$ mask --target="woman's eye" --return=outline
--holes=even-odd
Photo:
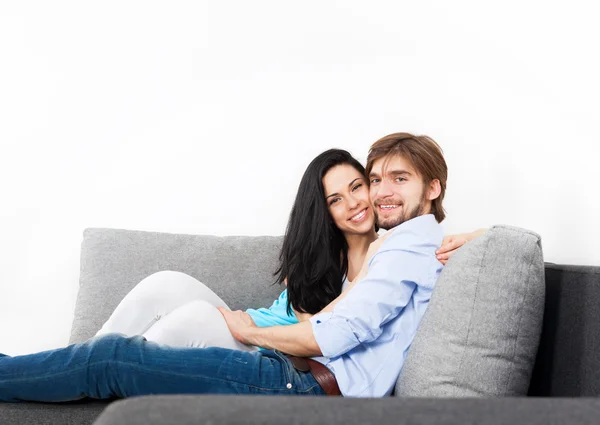
[[[330,205],[333,205],[335,203],[339,200],[341,199],[339,198],[335,198],[330,201]]]
[[[353,192],[355,191],[362,186],[362,184],[358,184],[354,186],[352,190]]]

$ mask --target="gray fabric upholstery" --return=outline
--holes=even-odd
[[[143,397],[116,402],[109,406],[96,421],[94,425],[181,425],[204,424],[282,424],[291,425],[322,424],[364,425],[369,424],[431,424],[462,425],[466,424],[513,425],[523,424],[532,425],[565,424],[596,424],[600,408],[600,399],[517,399],[513,398],[493,399],[406,399],[395,397],[379,399],[348,399],[332,397],[273,397],[239,396],[154,396]]]
[[[546,264],[546,301],[543,328],[538,355],[532,378],[529,394],[535,396],[572,397],[591,396],[600,396],[600,267],[569,266],[552,264]]]
[[[513,396],[526,395],[537,350],[542,323],[544,300],[544,267],[539,234],[509,226],[494,226],[481,237],[464,246],[448,263],[439,278],[432,299],[410,349],[396,387],[396,394],[401,396],[440,397]]]
[[[28,402],[20,403],[4,403],[0,402],[0,425],[34,425],[49,424],[72,425],[83,425],[92,424],[104,409],[111,402],[98,400],[85,400],[74,402],[57,404],[43,403],[32,403]]]
[[[98,425],[124,423],[130,424],[243,423],[361,423],[434,423],[459,424],[468,423],[499,424],[596,423],[600,408],[598,399],[461,399],[406,399],[397,397],[375,400],[344,399],[325,397],[316,398],[207,396],[157,397],[130,399],[113,403],[97,421]],[[259,306],[269,304],[282,288],[270,285],[281,238],[264,238],[265,243],[255,245],[256,238],[224,238],[104,229],[87,229],[84,235],[81,260],[81,286],[73,329],[72,342],[84,340],[95,332],[129,289],[144,277],[159,270],[170,269],[186,272],[209,284],[225,286],[217,290],[232,307]],[[531,388],[532,395],[600,395],[600,268],[567,266],[546,264],[547,301],[544,320],[544,328]],[[0,425],[51,424],[90,424],[108,402],[82,400],[74,403],[52,404],[36,403],[0,404]],[[215,260],[211,246],[223,248],[231,244],[225,256]],[[249,277],[239,285],[249,285],[253,289],[235,287],[237,274]],[[225,276],[214,271],[211,267],[224,267],[235,263]],[[458,263],[460,253],[450,263],[444,274],[454,268],[453,262]],[[231,262],[238,256],[242,262]]]
[[[280,285],[272,285],[282,238],[266,236],[256,237],[230,236],[226,237],[186,235],[124,230],[91,228],[85,230],[81,252],[80,286],[76,304],[70,343],[81,342],[93,336],[100,328],[126,294],[146,276],[161,270],[172,270],[186,273],[196,278],[214,290],[232,309],[270,306],[283,289]]]

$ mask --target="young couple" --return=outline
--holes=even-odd
[[[379,140],[370,149],[366,169],[346,151],[334,149],[324,152],[311,162],[301,181],[282,246],[277,280],[287,287],[270,308],[231,312],[219,297],[194,278],[178,272],[160,272],[145,279],[129,293],[95,337],[84,343],[24,356],[0,356],[0,401],[66,401],[85,397],[104,398],[150,394],[189,393],[239,393],[365,396],[382,396],[390,394],[402,366],[407,351],[429,301],[438,274],[455,249],[481,232],[446,238],[447,242],[440,248],[443,236],[439,223],[445,216],[442,203],[446,188],[447,168],[440,148],[431,138],[396,132]],[[375,226],[393,230],[378,238]]]

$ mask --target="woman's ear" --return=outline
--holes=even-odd
[[[441,191],[441,187],[440,182],[438,179],[433,179],[429,184],[427,198],[430,202],[436,199],[440,196]]]

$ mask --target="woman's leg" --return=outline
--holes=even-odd
[[[270,350],[252,353],[218,348],[175,348],[146,341],[140,336],[128,338],[121,335],[110,334],[64,348],[27,355],[12,357],[8,356],[0,357],[0,400],[13,402],[22,400],[55,402],[79,399],[85,397],[99,398],[124,397],[152,394],[219,394],[322,395],[323,391],[310,373],[298,372],[281,353]]]
[[[128,336],[137,335],[142,335],[163,317],[177,308],[193,300],[203,300],[216,307],[223,306],[228,308],[224,301],[205,285],[196,279],[184,273],[172,271],[161,271],[148,276],[135,286],[125,297],[117,307],[111,316],[96,335],[101,335],[111,333],[121,333]]]
[[[244,351],[255,351],[259,348],[240,343],[232,336],[222,315],[215,306],[203,300],[195,300],[182,305],[163,317],[147,330],[143,335],[147,340],[175,347],[195,347],[199,348],[210,347],[218,347]]]

